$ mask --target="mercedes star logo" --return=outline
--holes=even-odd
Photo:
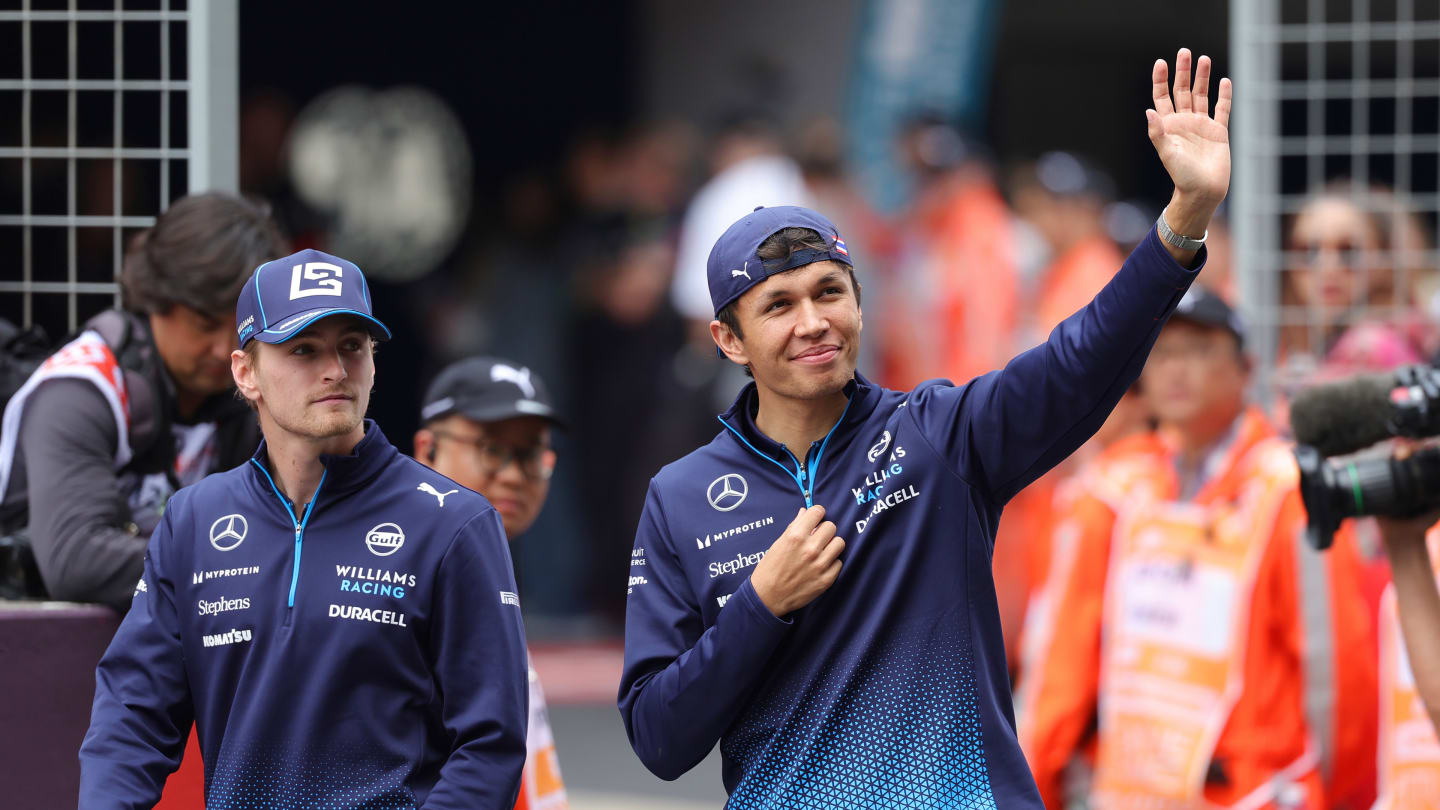
[[[248,523],[245,517],[239,514],[230,514],[216,520],[211,526],[209,536],[212,546],[221,551],[228,551],[238,547],[245,538],[248,531]]]
[[[731,473],[722,476],[714,480],[708,487],[707,496],[710,505],[718,511],[727,512],[736,508],[742,504],[748,493],[748,484],[741,474]]]

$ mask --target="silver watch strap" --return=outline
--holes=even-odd
[[[1198,239],[1176,234],[1165,221],[1165,210],[1157,219],[1157,229],[1162,240],[1180,250],[1197,251],[1204,245],[1208,235],[1208,230]]]

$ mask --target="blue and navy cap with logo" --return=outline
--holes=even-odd
[[[853,267],[848,250],[836,227],[825,216],[807,208],[796,206],[760,207],[730,226],[717,241],[708,257],[707,270],[710,293],[716,314],[751,287],[772,275],[820,261],[832,260]],[[827,246],[826,250],[808,249],[797,251],[785,259],[762,261],[758,255],[759,245],[776,233],[790,227],[807,228],[816,231]]]
[[[282,343],[322,318],[337,315],[355,316],[364,321],[373,337],[380,340],[389,340],[392,334],[373,314],[368,286],[361,270],[353,262],[313,249],[308,249],[259,265],[246,283],[237,301],[236,320],[239,343],[242,348],[253,338],[269,344]]]

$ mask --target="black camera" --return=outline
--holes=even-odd
[[[1307,538],[1316,549],[1328,548],[1338,527],[1345,518],[1369,515],[1413,517],[1440,506],[1440,447],[1425,447],[1403,459],[1385,456],[1339,458],[1393,437],[1424,438],[1440,435],[1440,369],[1412,365],[1386,375],[1368,375],[1312,388],[1298,395],[1291,408],[1291,422],[1299,445],[1295,452],[1300,471],[1300,491],[1308,517]]]

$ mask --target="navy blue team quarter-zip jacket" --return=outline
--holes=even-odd
[[[670,780],[692,768],[720,741],[729,808],[1043,808],[1017,741],[991,566],[997,523],[1006,501],[1089,439],[1138,375],[1158,332],[1196,275],[1171,258],[1152,230],[1095,300],[1055,328],[1047,342],[1015,358],[1006,367],[959,386],[932,380],[907,393],[881,389],[857,374],[849,389],[849,407],[829,433],[800,459],[756,429],[754,385],[741,393],[714,441],[661,470],[651,482],[631,557],[624,668],[618,703],[633,747],[650,771]],[[821,504],[846,542],[838,581],[810,605],[782,619],[773,616],[756,595],[748,575],[802,506]]]
[[[280,495],[271,478],[264,444],[250,462],[180,491],[172,498],[152,539],[132,607],[99,665],[91,726],[81,750],[81,809],[152,807],[167,776],[178,765],[193,718],[201,740],[208,808],[512,808],[525,756],[528,674],[522,625],[508,548],[498,514],[485,499],[400,454],[373,423],[350,456],[323,456],[324,477],[309,505],[294,505]]]

